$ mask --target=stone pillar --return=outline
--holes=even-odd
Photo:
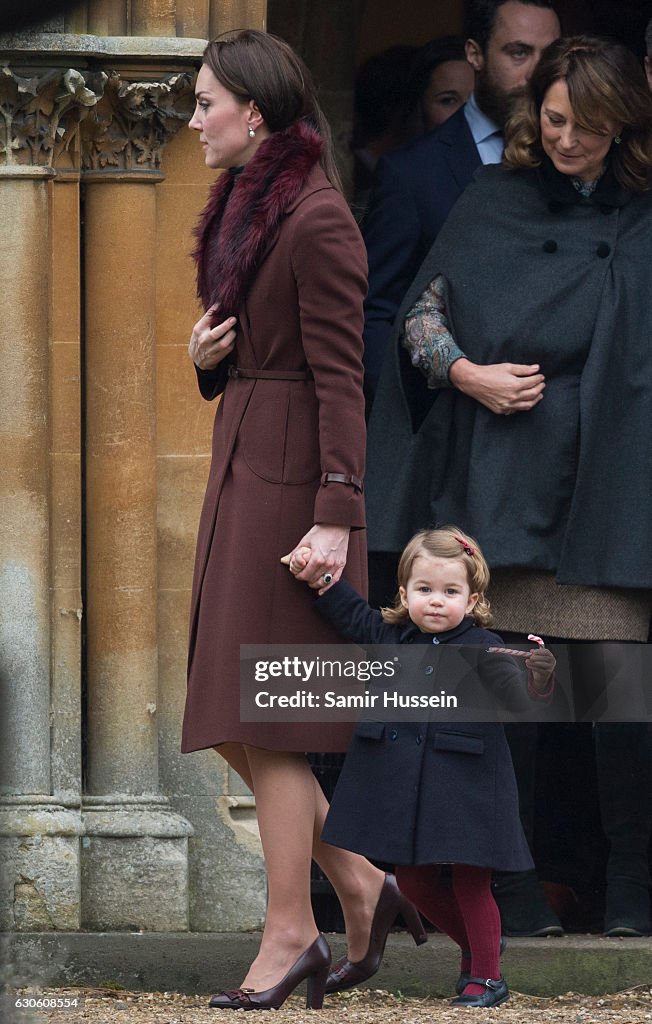
[[[144,36],[163,37],[176,35],[176,5],[175,0],[131,0],[131,35]]]
[[[211,0],[209,31],[209,38],[214,38],[223,32],[247,27],[266,28],[267,0]]]
[[[192,99],[190,74],[178,74],[161,81],[128,82],[112,75],[95,118],[84,123],[83,182],[85,196],[84,259],[86,291],[85,359],[86,401],[86,548],[88,740],[88,784],[83,806],[84,837],[82,853],[83,926],[92,929],[112,930],[130,928],[179,931],[188,929],[187,821],[171,811],[168,800],[159,792],[157,711],[158,693],[157,628],[155,346],[154,325],[157,187],[162,144],[187,117]]]
[[[93,0],[87,7],[87,32],[102,36],[123,36],[127,34],[127,5],[126,0]]]
[[[177,35],[205,39],[208,35],[210,0],[177,0],[176,7],[176,13]]]
[[[3,713],[0,717],[0,864],[0,929],[9,930],[73,929],[79,927],[80,911],[78,839],[80,824],[78,802],[52,789],[60,780],[51,770],[51,692],[53,685],[50,592],[59,569],[50,537],[53,517],[50,463],[52,432],[49,337],[51,269],[52,160],[63,135],[97,98],[77,71],[46,68],[41,74],[22,75],[5,64],[0,73],[0,222],[3,227],[3,250],[0,265],[0,294],[3,306],[0,334],[3,372],[0,376],[0,430],[3,458],[0,492],[0,683]]]

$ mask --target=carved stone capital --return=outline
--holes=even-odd
[[[74,69],[52,68],[29,78],[20,76],[6,63],[0,66],[0,167],[24,166],[51,167],[59,151],[69,145],[75,127],[97,103],[103,92],[106,76],[101,73],[85,75]]]
[[[85,172],[110,171],[159,171],[163,147],[182,125],[188,122],[194,105],[193,85],[194,74],[186,72],[171,74],[155,81],[126,81],[115,71],[109,74],[103,97],[82,127],[82,166]]]

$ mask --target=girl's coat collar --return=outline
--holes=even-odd
[[[459,638],[466,634],[470,629],[477,628],[474,619],[470,616],[465,616],[460,624],[452,629],[443,632],[438,634],[428,634],[421,631],[414,624],[410,623],[405,632],[403,642],[407,642],[423,644],[433,644],[435,638],[439,644],[444,644],[450,642],[459,642]]]

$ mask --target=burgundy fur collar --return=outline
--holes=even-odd
[[[284,214],[301,192],[309,173],[321,156],[322,138],[306,121],[299,121],[286,129],[272,134],[262,142],[255,154],[239,174],[224,172],[211,188],[210,197],[196,229],[197,243],[193,253],[197,266],[197,290],[205,308],[215,304],[219,307],[213,319],[215,323],[237,313],[260,261]]]

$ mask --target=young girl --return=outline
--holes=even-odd
[[[490,1007],[508,999],[508,987],[499,970],[500,916],[491,891],[492,870],[519,871],[534,867],[520,823],[515,777],[503,727],[496,723],[360,721],[336,789],[321,838],[333,845],[396,864],[398,887],[438,929],[448,934],[461,948],[461,972],[453,1005]],[[438,644],[497,646],[501,638],[484,628],[491,620],[486,592],[490,572],[476,541],[453,526],[419,532],[406,546],[398,566],[399,591],[394,607],[375,611],[344,580],[329,586],[325,577],[317,608],[347,638],[357,643]],[[546,699],[552,694],[555,659],[547,649],[539,647],[526,658],[527,682],[519,660],[502,653],[483,654],[476,667],[484,684],[502,691],[527,692],[531,699]],[[327,992],[345,988],[361,980],[346,960],[330,974]],[[305,563],[302,548],[286,558],[291,572],[297,574]],[[450,865],[450,877],[443,877],[443,864]]]

